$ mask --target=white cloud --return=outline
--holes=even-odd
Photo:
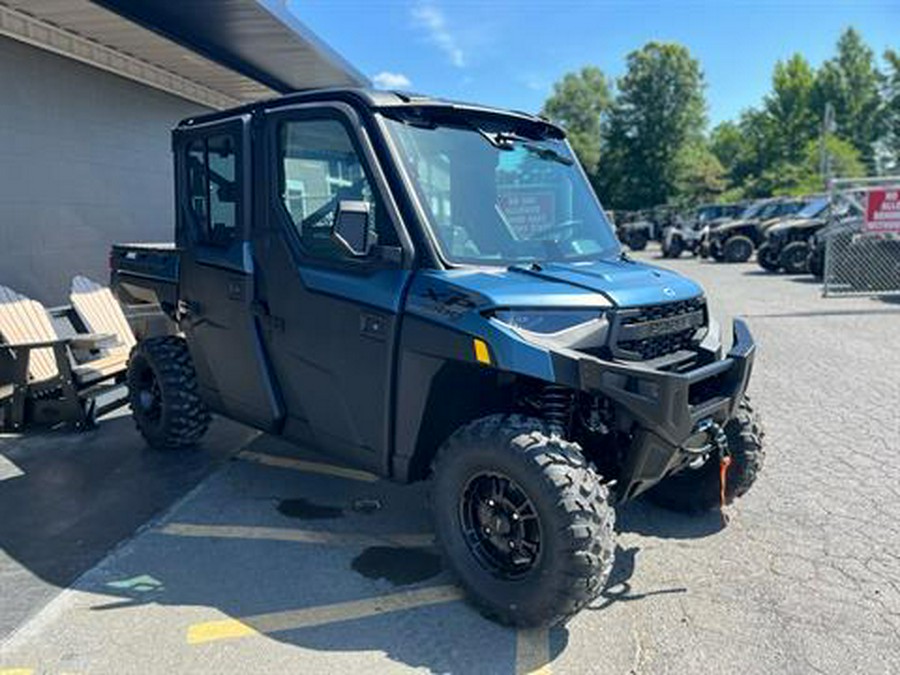
[[[393,90],[400,89],[406,89],[410,88],[412,84],[408,77],[401,73],[395,73],[387,71],[383,71],[373,76],[372,80],[376,87],[383,89]]]
[[[452,65],[461,68],[465,66],[465,55],[458,43],[457,39],[449,29],[443,12],[433,4],[422,4],[413,8],[412,16],[416,24],[427,31],[428,39],[446,54]]]

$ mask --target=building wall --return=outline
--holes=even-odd
[[[63,57],[0,36],[0,283],[48,304],[64,304],[72,275],[81,273],[107,284],[110,243],[168,241],[173,237],[172,163],[170,153],[170,130],[180,119],[206,110],[199,105]]]

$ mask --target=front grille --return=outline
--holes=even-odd
[[[654,359],[693,347],[698,329],[706,325],[706,306],[703,297],[618,312],[614,337],[613,354],[621,358],[647,360]]]

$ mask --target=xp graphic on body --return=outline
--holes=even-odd
[[[134,419],[150,444],[164,449],[198,442],[216,412],[399,482],[431,480],[434,529],[447,563],[483,613],[505,623],[532,625],[563,622],[599,595],[614,563],[614,504],[646,493],[658,503],[687,512],[714,509],[749,490],[764,460],[759,423],[745,396],[755,348],[745,324],[735,320],[733,345],[727,356],[700,287],[679,275],[634,262],[623,255],[613,230],[558,126],[524,114],[388,92],[324,89],[185,120],[173,131],[177,215],[175,245],[116,245],[112,255],[112,284],[123,300],[157,302],[177,325],[177,334],[145,338],[133,349],[128,376]]]

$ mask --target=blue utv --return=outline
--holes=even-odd
[[[152,446],[177,449],[199,441],[215,412],[396,481],[430,480],[435,536],[451,568],[477,607],[499,621],[519,625],[555,624],[567,619],[600,595],[614,562],[614,505],[645,493],[660,504],[686,512],[716,509],[750,489],[764,461],[760,425],[745,395],[755,350],[749,330],[737,319],[727,355],[701,287],[685,277],[628,259],[559,127],[531,115],[398,93],[355,90],[308,91],[186,120],[173,131],[176,217],[175,244],[115,245],[111,257],[113,287],[125,302],[157,302],[174,323],[168,334],[144,337],[133,350],[127,375],[136,426]]]

